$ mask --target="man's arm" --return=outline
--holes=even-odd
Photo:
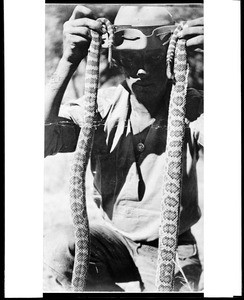
[[[56,122],[58,118],[59,110],[62,100],[68,84],[72,76],[76,69],[77,68],[68,61],[62,58],[60,61],[56,70],[49,81],[49,82],[46,87],[46,91],[45,98],[46,96],[45,109],[45,123],[51,123]]]
[[[75,150],[79,131],[79,126],[73,123],[72,120],[61,118],[59,116],[60,106],[69,81],[76,70],[80,62],[87,54],[91,38],[90,33],[90,29],[102,33],[102,25],[100,22],[93,20],[93,15],[91,10],[83,6],[78,5],[74,10],[69,20],[63,25],[63,54],[56,70],[46,87],[45,118],[45,156],[55,154],[58,152],[71,152]]]
[[[63,54],[61,59],[55,72],[47,85],[46,90],[45,117],[45,122],[47,123],[56,122],[58,118],[59,109],[67,86],[73,74],[81,61],[87,54],[91,38],[90,33],[90,29],[94,30],[100,33],[103,33],[102,25],[100,22],[93,20],[93,15],[91,10],[83,6],[78,5],[74,10],[69,20],[63,25]]]

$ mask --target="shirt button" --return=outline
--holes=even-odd
[[[145,148],[145,145],[141,142],[140,141],[137,145],[137,149],[139,152],[143,152]]]

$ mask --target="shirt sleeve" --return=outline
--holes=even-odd
[[[195,121],[196,119],[200,117],[204,110],[203,107],[203,91],[194,89],[195,88],[189,88],[187,89],[186,102],[186,118],[191,122]]]
[[[70,120],[81,127],[83,126],[84,120],[83,116],[84,112],[84,104],[85,96],[82,96],[82,97],[76,100],[70,102],[66,104],[61,105],[59,113],[59,116]],[[110,88],[106,88],[100,89],[98,90],[97,101],[97,115],[99,115],[101,119],[107,118],[106,117],[112,104],[114,100],[113,99],[115,92],[118,89],[115,87],[108,87]]]
[[[78,125],[68,119],[63,118],[59,118],[55,123],[51,123],[45,124],[45,142],[44,157],[57,154],[59,152],[63,153],[67,152],[71,152],[75,151],[76,146],[79,133],[80,129]]]
[[[194,89],[195,88],[188,88],[187,92],[186,101],[186,117],[190,122],[189,126],[191,129],[192,134],[195,141],[200,147],[204,147],[204,106],[203,95],[203,91]]]
[[[193,135],[193,137],[199,146],[204,147],[204,114],[201,114],[195,121],[190,123],[190,127]]]
[[[60,107],[58,120],[56,122],[52,123],[45,124],[45,143],[44,156],[54,155],[58,153],[71,152],[75,151],[80,129],[84,123],[83,112],[84,114],[84,95],[78,99],[62,105]],[[113,87],[99,90],[98,97],[98,105],[96,117],[97,119],[104,118],[107,114],[111,106],[111,99],[116,89]]]

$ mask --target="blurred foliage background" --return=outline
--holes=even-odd
[[[46,4],[46,26],[45,30],[46,34],[45,58],[46,80],[47,81],[55,70],[62,55],[62,35],[63,25],[70,17],[76,5],[51,4],[50,5]],[[203,16],[203,5],[189,4],[187,5],[167,5],[168,10],[169,10],[176,22],[193,19]],[[203,55],[200,53],[190,53],[189,57],[188,57],[190,65],[189,86],[198,89],[203,89]],[[100,85],[104,87],[107,86],[116,85],[122,81],[123,77],[120,73],[119,69],[115,67],[109,69],[107,64],[106,49],[104,49],[101,56],[100,75]],[[87,61],[83,60],[74,75],[68,87],[63,100],[64,102],[69,100],[77,98],[83,95],[84,87],[84,74],[86,62]],[[95,17],[106,17],[113,23],[115,17],[120,6],[116,4],[85,4],[85,6],[90,8],[94,13]]]

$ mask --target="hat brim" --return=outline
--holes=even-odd
[[[152,26],[142,27],[138,26],[138,27],[127,26],[126,28],[123,26],[116,26],[114,34],[114,39],[113,50],[119,50],[117,51],[128,50],[141,50],[148,49],[146,50],[161,49],[168,42],[171,35],[176,26],[174,24],[169,26]]]

